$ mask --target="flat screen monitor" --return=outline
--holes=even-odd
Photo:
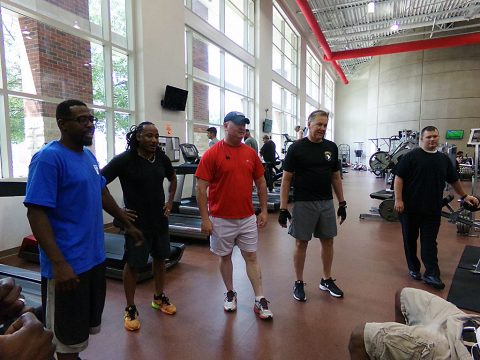
[[[468,145],[475,145],[480,144],[480,128],[475,128],[477,129],[471,129],[471,131],[470,136],[468,141]]]
[[[263,132],[266,133],[271,133],[272,131],[272,120],[270,119],[265,119],[263,123]]]
[[[446,139],[449,140],[458,140],[463,139],[464,135],[464,130],[447,130],[446,135]]]
[[[164,98],[161,102],[162,107],[166,109],[177,111],[185,111],[186,103],[188,95],[188,91],[168,85],[166,87]]]

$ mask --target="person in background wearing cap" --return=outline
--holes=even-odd
[[[207,130],[207,136],[209,140],[208,144],[209,148],[211,147],[219,141],[216,136],[217,136],[217,129],[214,127],[209,127]]]
[[[324,138],[329,118],[329,113],[322,110],[315,110],[308,117],[308,136],[296,141],[288,149],[283,165],[283,174],[281,186],[281,201],[278,222],[283,227],[287,227],[287,219],[291,220],[288,233],[296,239],[294,254],[294,267],[296,278],[293,289],[293,297],[299,301],[306,301],[303,275],[307,246],[313,236],[320,239],[321,247],[321,256],[323,267],[323,276],[318,287],[323,291],[327,291],[333,296],[339,298],[344,296],[343,291],[336,285],[331,273],[334,254],[334,238],[337,234],[335,211],[333,200],[332,187],[339,203],[337,213],[341,225],[346,218],[346,202],[343,196],[343,189],[339,168],[338,151],[337,144]],[[287,207],[291,184],[293,184],[295,202],[291,215]]]
[[[225,138],[203,155],[195,174],[197,181],[196,187],[197,193],[197,200],[202,220],[201,227],[203,232],[210,235],[210,250],[220,258],[219,267],[227,292],[224,302],[224,311],[233,312],[237,309],[237,296],[233,284],[233,275],[232,252],[235,245],[239,248],[246,264],[246,271],[255,293],[254,312],[262,319],[272,319],[273,315],[263,294],[261,270],[257,260],[257,248],[258,234],[257,227],[264,227],[267,222],[267,190],[263,166],[256,152],[249,147],[242,143],[246,130],[245,126],[251,122],[241,112],[229,112],[224,119],[224,126]],[[261,209],[260,213],[256,217],[252,202],[252,181],[257,186]]]
[[[253,149],[254,149],[257,154],[258,152],[258,144],[256,140],[251,135],[249,130],[247,128],[245,131],[244,140],[245,144],[249,146]]]

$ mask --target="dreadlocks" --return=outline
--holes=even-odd
[[[146,125],[155,125],[151,122],[146,121],[141,123],[137,125],[132,125],[129,132],[126,135],[127,144],[126,149],[130,149],[137,150],[138,144],[138,140],[136,135],[141,133]]]

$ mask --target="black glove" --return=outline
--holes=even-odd
[[[461,204],[462,207],[467,210],[471,212],[474,212],[480,210],[480,205],[479,206],[471,205],[464,201],[464,199],[463,197]],[[476,197],[479,201],[480,204],[480,199],[478,196],[472,195],[472,196]]]
[[[278,221],[281,226],[283,227],[287,227],[287,218],[289,221],[292,217],[288,209],[280,209]]]
[[[346,211],[347,206],[345,201],[341,202],[340,201],[339,206],[337,212],[337,216],[340,217],[342,222],[346,219],[347,216]]]

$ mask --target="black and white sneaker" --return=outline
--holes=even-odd
[[[336,280],[331,278],[327,279],[322,278],[320,283],[319,288],[324,291],[329,291],[332,296],[340,298],[344,296],[343,292],[335,283]]]
[[[307,300],[306,297],[304,290],[304,286],[306,285],[303,281],[299,280],[295,281],[293,289],[293,296],[296,300],[301,301],[305,301]]]

